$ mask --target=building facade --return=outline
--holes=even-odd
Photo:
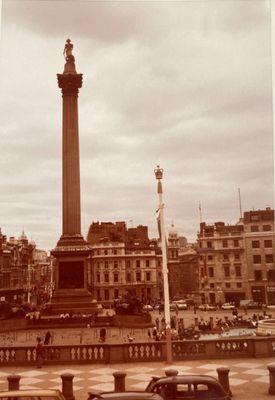
[[[90,225],[87,239],[91,246],[92,250],[92,254],[90,260],[89,277],[90,289],[94,298],[102,302],[113,302],[113,300],[123,298],[128,292],[137,297],[145,303],[149,302],[158,297],[157,272],[157,255],[155,249],[155,244],[150,242],[148,235],[148,228],[143,226],[127,229],[125,222],[110,223],[112,222],[102,223],[97,222]]]
[[[242,299],[247,298],[248,292],[248,277],[245,253],[244,232],[244,228],[243,224],[227,225],[223,222],[217,222],[212,225],[208,225],[204,222],[200,224],[200,230],[198,234],[198,247],[197,249],[199,257],[199,277],[201,300],[204,303],[214,303],[233,302],[237,303]]]
[[[274,261],[275,243],[274,220],[274,211],[268,207],[264,210],[249,211],[244,213],[244,239],[248,277],[248,298],[260,302],[268,304],[275,304],[275,266]]]

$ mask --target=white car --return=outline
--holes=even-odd
[[[232,310],[236,307],[235,306],[229,303],[224,303],[221,307],[221,309],[226,310]]]
[[[143,306],[143,311],[153,311],[153,307],[150,305],[148,304]]]

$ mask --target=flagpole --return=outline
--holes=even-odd
[[[160,228],[161,243],[162,253],[162,272],[163,276],[164,298],[164,311],[166,332],[166,359],[168,363],[172,363],[172,342],[171,337],[170,314],[169,287],[168,280],[167,254],[166,243],[165,229],[164,222],[164,206],[162,196],[163,193],[162,186],[163,169],[160,169],[158,165],[156,170],[154,170],[155,176],[158,182],[157,190],[159,197],[159,206]]]

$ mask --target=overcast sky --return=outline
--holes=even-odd
[[[61,119],[62,111],[61,92],[57,86],[56,73],[62,73],[64,65],[63,51],[65,39],[72,38],[78,73],[83,73],[83,86],[79,95],[79,119],[81,163],[82,231],[85,238],[91,221],[126,221],[129,226],[148,225],[151,238],[156,236],[156,211],[158,202],[154,169],[158,163],[164,170],[164,189],[165,217],[167,230],[173,221],[179,233],[194,242],[199,226],[199,202],[201,202],[203,220],[209,223],[222,220],[228,223],[236,223],[239,217],[238,187],[241,189],[243,211],[273,206],[273,163],[270,1],[217,1],[141,2],[43,1],[3,0],[1,41],[0,142],[0,226],[6,236],[19,236],[23,226],[27,235],[36,241],[39,248],[53,249],[61,234]]]

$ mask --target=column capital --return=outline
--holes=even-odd
[[[69,74],[65,73],[67,74],[57,74],[58,85],[62,90],[62,95],[65,96],[77,96],[78,94],[79,88],[83,87],[82,86],[82,80],[83,82],[82,74]]]

